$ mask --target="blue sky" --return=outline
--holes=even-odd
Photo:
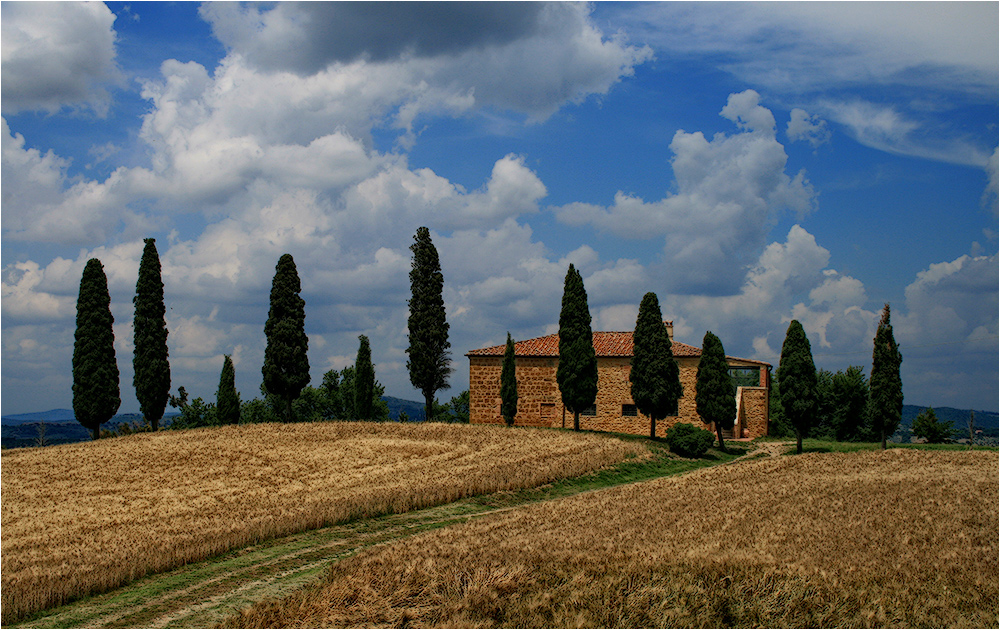
[[[353,363],[361,333],[370,336],[377,378],[392,396],[418,400],[404,369],[410,247],[417,227],[428,226],[442,259],[454,370],[444,401],[468,387],[468,350],[555,332],[563,279],[570,262],[582,270],[596,330],[631,330],[644,292],[655,291],[678,339],[698,346],[707,329],[720,336],[728,354],[777,363],[785,330],[793,317],[804,324],[818,367],[835,371],[856,364],[870,370],[872,340],[882,305],[890,302],[896,338],[902,346],[905,403],[998,409],[997,3],[524,3],[373,4],[19,3],[2,4],[2,414],[71,407],[71,362],[76,299],[84,263],[99,257],[109,276],[124,413],[138,410],[132,387],[132,299],[144,237],[156,237],[165,283],[173,388],[213,401],[224,354],[232,354],[243,399],[259,396],[269,285],[280,254],[292,253],[302,277],[313,380]]]

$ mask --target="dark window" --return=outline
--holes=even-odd
[[[632,404],[622,404],[622,416],[634,417],[638,415],[637,405]]]
[[[760,369],[756,367],[734,367],[729,370],[735,386],[756,387],[760,387]]]
[[[596,416],[596,405],[591,405],[591,406],[581,411],[580,416]]]

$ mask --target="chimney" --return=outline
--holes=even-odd
[[[674,340],[673,322],[668,320],[669,321],[664,321],[665,326],[666,326],[669,338],[672,344]]]

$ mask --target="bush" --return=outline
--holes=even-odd
[[[671,451],[684,457],[695,458],[702,456],[713,444],[715,439],[712,433],[689,424],[681,422],[676,424],[667,431],[666,440]]]

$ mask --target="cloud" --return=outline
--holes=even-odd
[[[110,96],[106,87],[121,80],[116,61],[114,15],[103,3],[59,3],[27,2],[3,4],[2,11],[2,109],[6,115],[29,110],[55,112],[66,106],[88,107],[102,117],[108,111]]]
[[[651,50],[627,45],[620,37],[605,39],[589,18],[589,5],[572,3],[491,4],[487,3],[283,3],[267,9],[228,3],[208,4],[200,11],[232,55],[244,59],[248,65],[272,73],[291,73],[308,76],[357,68],[380,77],[378,82],[396,89],[391,107],[398,108],[397,127],[410,130],[418,113],[488,106],[525,113],[534,119],[545,119],[567,102],[577,102],[591,94],[601,94],[651,56]]]
[[[992,147],[983,145],[954,122],[966,108],[994,104],[998,87],[998,9],[996,3],[666,3],[628,4],[614,10],[635,41],[644,41],[655,48],[660,58],[705,60],[791,108],[817,112],[845,127],[857,141],[878,150],[965,165],[984,166]],[[878,91],[884,91],[896,107],[877,102]]]
[[[792,178],[784,172],[787,160],[784,148],[776,139],[774,117],[770,111],[759,104],[759,95],[752,89],[730,96],[720,115],[735,123],[742,130],[734,135],[717,134],[710,141],[700,132],[677,131],[670,145],[677,192],[657,202],[649,202],[618,191],[613,205],[605,208],[591,204],[575,203],[554,209],[559,220],[570,225],[588,224],[626,238],[665,237],[664,262],[659,279],[672,292],[690,291],[723,293],[736,291],[748,266],[764,244],[769,229],[781,212],[789,209],[802,214],[812,209],[814,192],[802,171]]]
[[[711,53],[719,60],[719,65],[749,83],[787,94],[849,87],[861,81],[944,89],[995,97],[997,83],[998,9],[994,4],[878,3],[713,4],[656,3],[624,7],[621,15],[635,38],[652,43],[658,51],[677,55]]]
[[[786,133],[790,141],[804,141],[809,143],[814,149],[830,140],[830,132],[825,121],[814,115],[810,116],[806,111],[799,108],[793,108],[786,129]]]
[[[995,148],[990,158],[986,167],[987,181],[987,186],[983,195],[983,204],[990,208],[995,216],[998,214],[998,192],[1000,192],[1000,188],[998,188],[998,179],[1000,179],[1000,158],[997,157],[1000,152],[1000,148]]]
[[[927,120],[920,120],[900,112],[895,107],[882,105],[863,100],[839,101],[822,98],[815,106],[831,119],[844,126],[853,138],[863,145],[897,155],[911,156],[983,168],[987,166],[989,155],[985,149],[969,138],[953,134],[937,123]]]
[[[427,57],[458,54],[466,50],[506,44],[537,33],[542,12],[554,10],[540,3],[507,6],[490,3],[456,3],[452,4],[395,2],[371,3],[299,3],[289,2],[267,9],[234,3],[214,3],[203,5],[199,12],[212,26],[214,34],[227,48],[244,53],[250,62],[266,70],[291,70],[301,74],[312,74],[335,62],[349,62],[357,60],[384,61],[404,56]]]

